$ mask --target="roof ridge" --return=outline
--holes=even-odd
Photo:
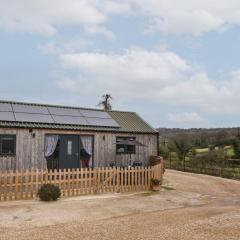
[[[86,107],[69,106],[64,105],[52,104],[36,103],[25,102],[21,101],[2,100],[0,100],[0,103],[18,104],[27,105],[35,106],[50,107],[63,108],[74,109],[78,109],[94,111],[109,112],[115,112],[136,113],[136,112],[120,110],[112,110],[106,111],[102,109]]]

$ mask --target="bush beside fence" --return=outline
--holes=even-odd
[[[42,184],[54,184],[60,188],[62,196],[75,196],[100,193],[113,192],[131,192],[149,190],[151,186],[151,178],[162,180],[163,170],[163,166],[161,162],[160,164],[154,166],[148,167],[122,168],[97,168],[89,169],[85,168],[79,169],[57,170],[51,171],[46,170],[38,171],[40,170],[20,171],[8,171],[0,172],[0,201],[9,200],[32,199],[37,197],[37,193]]]

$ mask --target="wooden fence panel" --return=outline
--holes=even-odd
[[[43,170],[29,170],[12,172],[14,171],[8,171],[0,172],[0,201],[26,199],[32,199],[37,197],[38,189],[44,184],[52,183],[60,188],[63,197],[70,196],[76,196],[90,194],[113,192],[132,192],[136,191],[149,190],[151,185],[151,179],[156,178],[162,181],[163,171],[162,163],[151,167],[107,168],[102,168],[86,169],[88,168],[79,169],[49,170],[51,171]]]

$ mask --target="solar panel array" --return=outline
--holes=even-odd
[[[39,123],[62,124],[75,125],[94,126],[111,127],[118,128],[119,126],[115,120],[106,112],[102,111],[76,108],[61,107],[47,106],[35,105],[15,103],[0,103],[0,121],[9,121],[24,122]]]

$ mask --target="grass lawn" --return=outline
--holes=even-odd
[[[227,146],[224,148],[226,153],[227,157],[233,157],[234,155],[234,149],[232,147],[228,146]]]
[[[224,148],[226,156],[229,157],[233,157],[234,155],[234,149],[230,146],[225,146]],[[197,148],[196,151],[197,153],[202,154],[200,153],[205,153],[209,151],[209,148]]]
[[[209,151],[209,148],[196,148],[196,152],[199,153],[204,153]]]

